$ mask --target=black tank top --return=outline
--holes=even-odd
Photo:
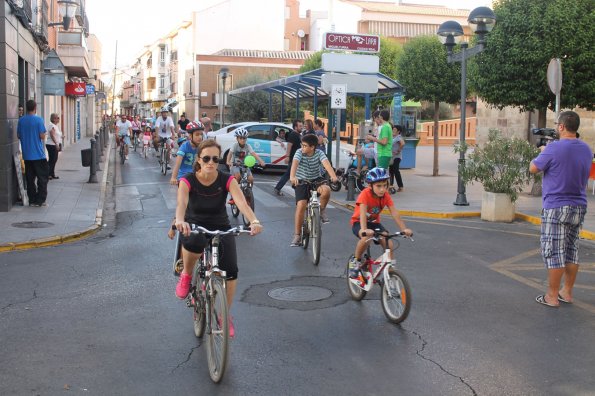
[[[201,184],[197,178],[194,172],[183,175],[183,179],[189,182],[190,186],[188,205],[186,209],[185,218],[186,222],[199,225],[211,230],[217,229],[221,229],[225,230],[231,228],[226,209],[226,204],[229,184],[233,178],[230,174],[219,172],[214,182],[208,186]]]

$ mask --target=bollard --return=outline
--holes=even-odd
[[[355,199],[355,176],[353,171],[348,171],[347,178],[348,176],[347,183],[347,201],[354,201]]]
[[[99,129],[96,133],[97,137],[98,135],[98,139],[99,153],[100,157],[103,156],[103,136],[100,130]]]
[[[97,161],[96,156],[97,156],[96,145],[96,141],[93,137],[90,141],[91,143],[91,157],[90,176],[88,182],[89,183],[98,183],[96,172],[96,165]]]
[[[94,139],[95,137],[96,145],[95,143],[96,157],[96,172],[101,171],[100,165],[101,155],[101,151],[99,134],[97,133],[96,133]]]

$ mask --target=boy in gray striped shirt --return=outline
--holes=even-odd
[[[322,166],[330,176],[333,182],[337,181],[336,175],[327,157],[321,150],[317,150],[318,140],[317,136],[313,134],[307,134],[301,138],[301,148],[297,150],[294,157],[291,165],[290,180],[295,189],[296,208],[294,230],[294,235],[291,246],[301,246],[301,240],[300,232],[303,221],[309,195],[309,186],[304,184],[299,184],[299,181],[306,181],[311,182],[318,181],[323,179]],[[330,189],[328,185],[320,185],[317,190],[320,197],[321,213],[321,219],[322,223],[328,223],[329,219],[326,215],[326,206],[330,198]]]

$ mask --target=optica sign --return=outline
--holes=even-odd
[[[86,83],[82,82],[68,82],[66,83],[65,84],[65,94],[68,96],[86,96],[87,91],[86,88]]]
[[[343,50],[365,52],[378,52],[380,45],[380,39],[378,35],[349,34],[341,33],[327,32],[324,36],[324,49],[331,50]]]

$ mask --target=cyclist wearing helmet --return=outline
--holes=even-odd
[[[158,142],[161,144],[167,144],[167,154],[169,157],[171,149],[173,145],[172,137],[174,136],[175,130],[174,124],[172,118],[168,116],[170,110],[166,107],[162,107],[161,112],[161,117],[157,117],[154,126],[156,132],[158,137]]]
[[[132,127],[131,122],[127,120],[127,116],[125,114],[121,114],[121,119],[116,122],[116,133],[117,131],[116,137],[118,146],[121,144],[125,144],[125,152],[126,160],[128,160],[128,147],[131,143],[130,138],[132,131]]]
[[[181,144],[177,152],[177,157],[172,172],[172,176],[170,180],[170,184],[177,185],[181,177],[188,173],[192,172],[192,168],[194,163],[198,145],[202,142],[203,138],[204,127],[201,122],[196,121],[194,122],[189,122],[186,127],[186,131],[188,135],[189,140],[187,140]]]
[[[227,164],[230,168],[230,173],[235,177],[238,182],[240,181],[240,170],[237,165],[239,164],[243,164],[244,158],[248,155],[254,156],[261,166],[265,166],[264,162],[247,142],[248,132],[244,127],[238,127],[234,132],[237,141],[229,151],[226,161]],[[249,184],[253,182],[253,177],[249,167],[247,170]]]
[[[377,167],[370,170],[366,176],[366,181],[369,185],[360,194],[357,199],[354,212],[351,219],[352,231],[359,239],[355,249],[354,259],[349,262],[349,277],[353,279],[358,279],[362,276],[359,268],[361,265],[361,257],[367,247],[369,236],[373,235],[373,230],[378,229],[386,231],[380,222],[380,216],[383,209],[388,208],[392,217],[399,228],[403,232],[408,236],[412,236],[412,231],[407,228],[393,202],[391,196],[387,193],[388,187],[389,174],[387,170],[383,168]],[[392,241],[389,240],[389,245],[392,250]],[[380,241],[384,248],[385,241]],[[365,232],[367,236],[362,235]]]
[[[173,120],[169,115],[169,111],[167,107],[163,107],[161,110],[161,117],[157,117],[155,124],[155,130],[157,131],[160,138],[164,138],[171,139],[175,133]]]

